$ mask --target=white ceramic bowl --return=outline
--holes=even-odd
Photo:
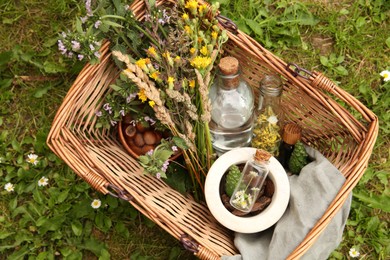
[[[225,153],[214,162],[207,175],[205,183],[205,196],[206,202],[210,211],[217,221],[227,228],[234,231],[242,233],[254,233],[262,231],[272,226],[281,218],[287,207],[290,196],[290,187],[287,175],[282,165],[278,162],[276,158],[271,157],[269,164],[270,171],[268,175],[273,182],[275,187],[275,191],[272,198],[272,201],[268,207],[260,213],[254,216],[246,217],[240,217],[233,214],[226,209],[220,197],[220,185],[222,177],[231,165],[244,163],[253,157],[256,151],[255,148],[246,147],[244,148],[238,148]]]

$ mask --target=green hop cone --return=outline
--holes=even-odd
[[[291,172],[291,173],[295,174],[299,174],[302,168],[307,164],[308,164],[308,156],[304,146],[302,142],[297,142],[292,153],[289,161],[289,165],[288,165]]]
[[[241,176],[241,172],[238,167],[237,165],[232,165],[229,169],[229,171],[226,178],[225,191],[228,196],[231,197],[237,184],[239,181]]]

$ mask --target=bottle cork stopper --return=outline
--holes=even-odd
[[[283,137],[283,141],[288,144],[293,145],[295,145],[301,138],[301,134],[302,130],[300,126],[294,123],[288,123],[284,128]]]
[[[238,87],[240,79],[238,75],[239,71],[239,62],[237,58],[230,56],[228,56],[221,59],[219,65],[218,64],[219,71],[221,75],[223,88],[228,89],[234,89]]]
[[[221,59],[219,64],[218,67],[220,71],[221,74],[226,75],[233,75],[237,74],[239,67],[239,62],[236,58],[231,56],[228,56]]]
[[[255,154],[254,159],[257,161],[270,161],[268,160],[272,157],[272,153],[271,155],[270,153],[266,151],[261,149],[257,149]]]

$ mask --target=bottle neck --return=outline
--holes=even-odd
[[[226,75],[222,74],[218,71],[217,73],[217,77],[218,85],[221,89],[226,90],[230,90],[235,89],[239,86],[240,82],[240,78],[241,72],[239,71],[235,74]]]

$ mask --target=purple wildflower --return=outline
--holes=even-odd
[[[72,58],[74,54],[74,53],[69,51],[67,54],[68,59],[69,58]]]
[[[80,19],[83,24],[88,20],[88,16],[83,16],[85,17],[80,17]]]
[[[73,40],[71,42],[72,50],[76,52],[80,50],[81,46],[80,42]]]
[[[85,55],[79,54],[77,55],[79,56],[77,56],[80,61],[83,60],[84,56]]]
[[[109,103],[105,103],[103,106],[103,109],[107,111],[112,109]]]
[[[95,48],[92,43],[91,45],[90,43],[89,47],[92,52],[93,50],[94,52]]]
[[[94,52],[95,57],[100,58],[101,55],[99,51],[95,51],[97,52]]]
[[[117,121],[111,120],[110,122],[112,126],[115,126],[117,123]]]
[[[123,108],[122,110],[119,111],[119,114],[123,116],[125,116],[125,112]]]
[[[102,111],[96,111],[95,114],[97,117],[101,117],[102,115]]]
[[[62,41],[63,40],[58,40],[58,48],[61,52],[61,54],[65,55],[67,51],[66,47],[65,46]]]
[[[91,0],[86,0],[85,3],[85,7],[87,12],[87,16],[93,16],[91,6]]]
[[[169,165],[169,160],[166,160],[163,165],[161,169],[163,172],[167,172],[166,171]]]
[[[137,96],[137,93],[133,93],[131,94],[126,98],[126,102],[129,103]]]
[[[177,146],[172,146],[171,148],[173,152],[177,152],[178,150]]]
[[[154,150],[152,149],[150,150],[149,150],[146,154],[150,156],[153,154]]]
[[[98,21],[95,22],[94,26],[97,30],[99,28],[102,23],[99,19]]]
[[[161,178],[161,174],[159,172],[156,174],[156,178],[159,179]]]

